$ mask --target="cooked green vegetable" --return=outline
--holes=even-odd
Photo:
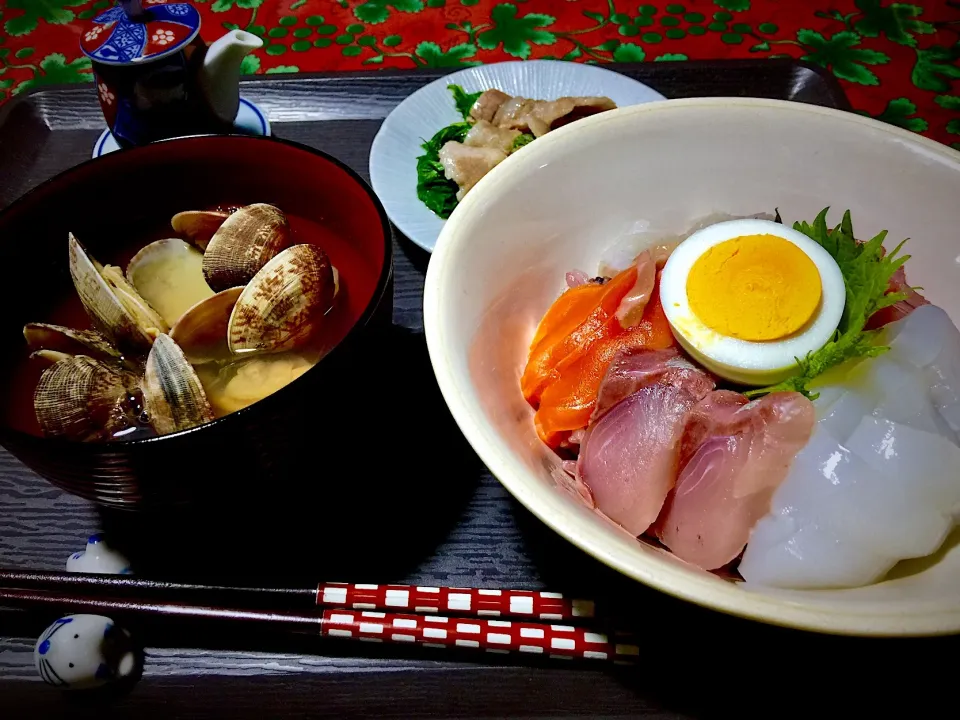
[[[463,142],[472,124],[467,122],[470,110],[482,92],[466,93],[461,86],[452,84],[447,86],[451,93],[458,111],[463,117],[465,121],[458,122],[441,129],[429,140],[421,145],[425,153],[417,158],[417,196],[429,209],[443,219],[447,219],[459,203],[456,197],[459,187],[455,182],[446,178],[444,170],[439,160],[439,151],[447,141]],[[524,132],[516,138],[511,149],[511,153],[534,140],[534,135]]]
[[[451,84],[447,86],[453,96],[454,102],[457,110],[465,120],[469,118],[470,111],[478,98],[482,95],[482,91],[474,93],[466,93],[460,85]]]
[[[459,189],[455,182],[446,178],[443,167],[439,161],[439,152],[445,143],[452,140],[462,142],[471,126],[466,120],[473,105],[482,92],[466,93],[460,85],[451,84],[447,86],[451,93],[457,109],[465,121],[455,123],[439,130],[432,138],[421,145],[425,153],[417,158],[417,196],[429,209],[443,219],[447,219],[458,203],[456,195]]]
[[[845,306],[837,332],[833,339],[820,349],[810,353],[803,359],[797,358],[799,373],[775,385],[746,392],[747,397],[755,397],[778,391],[797,391],[814,400],[819,395],[809,389],[810,382],[826,371],[851,359],[878,356],[890,348],[876,344],[879,330],[865,331],[864,327],[873,313],[907,298],[904,292],[888,293],[889,283],[894,273],[909,259],[909,255],[898,256],[903,241],[891,252],[885,253],[882,244],[888,232],[884,231],[865,243],[856,242],[849,211],[845,213],[841,224],[830,231],[825,223],[829,208],[825,208],[817,217],[812,225],[805,222],[794,223],[794,229],[803,233],[825,248],[837,262],[843,276],[846,293]]]
[[[535,138],[532,134],[528,133],[523,133],[516,137],[511,148],[511,153],[517,151],[517,150],[533,141]]]
[[[425,152],[417,160],[417,197],[431,210],[443,219],[447,219],[458,203],[456,195],[459,189],[455,182],[446,178],[443,167],[439,161],[439,152],[445,143],[452,140],[462,142],[470,128],[470,124],[464,121],[443,128],[421,146]]]

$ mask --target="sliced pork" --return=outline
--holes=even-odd
[[[514,143],[523,132],[528,131],[539,137],[554,127],[594,113],[612,109],[617,106],[608,98],[602,97],[561,98],[555,101],[542,101],[510,96],[500,90],[490,89],[481,94],[470,109],[469,121],[473,124],[462,143],[454,141],[447,142],[438,154],[447,178],[457,183],[459,190],[456,196],[458,201],[488,172],[514,150]]]
[[[487,147],[497,149],[508,155],[513,149],[514,141],[522,134],[519,130],[500,128],[485,120],[478,120],[468,132],[463,144],[469,147]]]
[[[439,159],[447,178],[456,182],[460,189],[455,197],[459,200],[488,172],[506,158],[506,154],[499,149],[486,147],[470,147],[455,141],[448,141],[441,149],[439,153]]]
[[[687,417],[679,452],[680,472],[674,489],[668,498],[654,530],[657,537],[678,557],[709,571],[727,565],[741,553],[754,526],[769,510],[773,493],[787,476],[794,458],[807,444],[814,430],[815,414],[813,404],[799,393],[773,393],[749,404],[740,393],[721,390],[710,393],[693,408]]]
[[[607,97],[563,97],[553,101],[533,100],[521,97],[510,97],[499,106],[491,122],[497,126],[521,130],[528,130],[536,137],[540,137],[553,128],[589,115],[617,108],[616,104]]]
[[[470,110],[470,119],[475,122],[482,121],[491,122],[504,102],[510,99],[509,95],[497,89],[489,89],[481,94]]]

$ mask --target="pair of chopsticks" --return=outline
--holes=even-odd
[[[599,660],[630,664],[639,658],[639,646],[583,625],[596,620],[596,607],[592,601],[565,598],[559,593],[526,591],[396,585],[325,583],[315,587],[259,588],[172,583],[123,576],[0,570],[0,604],[21,608],[45,608],[108,615],[120,613],[185,619],[238,621],[296,632],[317,633],[324,637],[441,648],[450,647],[497,653],[518,653],[554,658]]]

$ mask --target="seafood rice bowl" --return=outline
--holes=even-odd
[[[463,198],[447,224],[428,272],[424,311],[428,345],[441,388],[462,430],[491,470],[519,500],[558,532],[614,568],[664,591],[720,610],[773,623],[839,633],[883,635],[946,633],[960,631],[960,292],[956,291],[955,232],[960,215],[948,192],[960,179],[960,156],[952,150],[895,128],[840,112],[776,101],[696,99],[608,111],[556,130],[495,167]]]

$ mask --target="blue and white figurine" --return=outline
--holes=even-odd
[[[59,619],[46,629],[37,642],[34,654],[35,664],[40,675],[46,683],[64,689],[90,689],[133,676],[138,667],[138,655],[129,633],[116,625],[108,618],[96,615],[68,615]]]
[[[115,625],[111,619],[97,615],[78,614],[61,618],[48,627],[37,641],[34,656],[38,672],[45,683],[65,689],[86,689],[104,686],[125,678],[131,678],[140,665],[139,656],[129,633]],[[127,558],[109,547],[100,533],[88,537],[85,550],[72,554],[67,560],[65,569],[69,572],[100,574],[132,574]]]
[[[122,554],[108,546],[100,533],[89,536],[85,551],[74,553],[67,560],[65,569],[69,572],[100,574],[120,574],[125,575],[132,574],[129,561]]]

